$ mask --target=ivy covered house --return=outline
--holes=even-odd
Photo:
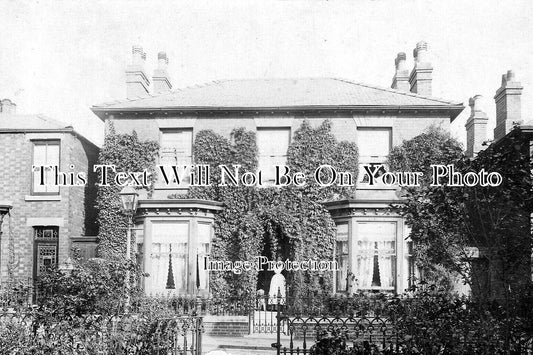
[[[239,278],[249,278],[247,288],[268,290],[270,277],[260,272],[256,275],[227,275],[221,280],[217,272],[207,273],[201,266],[201,260],[207,255],[216,260],[223,256],[234,260],[253,257],[253,251],[270,258],[321,256],[337,262],[339,271],[322,274],[318,282],[331,292],[342,293],[364,291],[402,292],[410,283],[415,272],[408,229],[401,217],[390,211],[389,204],[401,202],[397,188],[378,183],[371,184],[362,167],[383,165],[391,148],[436,125],[448,132],[450,124],[464,109],[461,103],[432,97],[432,66],[427,57],[427,43],[419,42],[414,51],[414,67],[410,71],[406,65],[406,55],[400,52],[395,61],[396,67],[391,88],[383,88],[342,79],[332,78],[227,80],[174,90],[166,68],[168,62],[165,53],[158,54],[159,65],[153,76],[151,93],[149,79],[144,70],[145,55],[141,48],[134,46],[132,63],[126,70],[127,99],[93,106],[92,111],[106,123],[106,137],[134,133],[139,142],[154,142],[159,147],[155,158],[147,161],[153,170],[156,164],[181,165],[223,162],[240,164],[261,171],[266,185],[274,178],[274,165],[318,167],[321,163],[344,165],[354,170],[357,185],[323,194],[320,189],[295,191],[283,188],[248,188],[237,197],[221,190],[187,186],[167,183],[158,170],[152,189],[142,190],[134,221],[138,260],[149,275],[143,282],[146,293],[173,292],[184,294],[206,294],[229,284]],[[284,272],[291,288],[291,282],[313,282]],[[105,253],[105,226],[101,226],[101,251]],[[312,207],[300,207],[306,195]],[[290,244],[293,254],[283,254]],[[327,143],[336,147],[330,152]],[[241,245],[232,240],[242,238]]]

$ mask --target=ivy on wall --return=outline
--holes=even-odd
[[[111,123],[109,134],[106,135],[104,144],[99,155],[98,164],[115,165],[117,171],[128,171],[133,172],[147,170],[151,173],[149,177],[149,184],[153,187],[156,158],[158,154],[158,143],[154,141],[140,141],[135,131],[130,134],[117,134]],[[96,206],[98,211],[99,235],[98,256],[106,258],[121,258],[125,256],[126,246],[126,230],[128,222],[127,216],[123,211],[119,194],[121,187],[114,183],[110,183],[109,186],[100,186],[97,193]],[[110,172],[108,180],[113,181],[115,174]],[[101,180],[101,172],[97,180]],[[149,196],[152,188],[148,188]]]
[[[200,131],[196,136],[193,150],[196,164],[210,164],[212,172],[212,188],[196,187],[189,190],[187,197],[217,200],[224,203],[225,209],[218,214],[215,221],[215,231],[211,249],[211,260],[253,260],[257,256],[264,255],[270,260],[305,260],[334,261],[335,225],[327,210],[319,202],[328,198],[353,196],[356,187],[320,187],[311,178],[316,168],[323,164],[329,164],[340,171],[350,171],[356,181],[358,157],[356,144],[337,141],[331,131],[330,120],[313,129],[307,120],[296,131],[288,151],[288,165],[292,171],[303,171],[308,177],[308,184],[303,187],[288,186],[281,188],[273,187],[219,186],[220,180],[218,165],[240,164],[245,171],[255,171],[257,167],[257,148],[255,132],[246,131],[242,128],[236,129],[231,133],[231,141],[209,130]],[[221,297],[255,295],[258,279],[258,272],[244,272],[238,275],[231,272],[211,272],[210,285],[213,295]],[[291,288],[289,292],[296,296],[309,292],[328,293],[332,290],[332,272],[293,271],[285,274]],[[169,197],[179,198],[182,196],[174,195]]]

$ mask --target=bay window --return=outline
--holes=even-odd
[[[197,292],[204,293],[208,292],[209,284],[209,271],[204,269],[204,257],[209,256],[212,233],[212,223],[204,221],[194,221],[194,219],[181,219],[179,220],[158,220],[150,222],[151,240],[146,247],[148,252],[148,272],[150,276],[147,280],[147,292],[154,294],[189,294]]]

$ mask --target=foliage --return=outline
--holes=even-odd
[[[106,135],[104,143],[99,155],[98,164],[115,165],[116,171],[133,172],[141,172],[146,169],[150,174],[148,180],[148,195],[152,191],[155,178],[155,166],[158,149],[158,144],[154,141],[141,141],[134,130],[131,134],[116,134],[111,124],[109,134]],[[107,258],[121,258],[125,256],[126,240],[126,229],[128,225],[128,217],[123,210],[118,193],[122,188],[113,182],[108,186],[100,186],[97,193],[96,206],[98,211],[99,235],[98,255]],[[108,181],[113,181],[115,174],[110,172]],[[98,181],[102,178],[100,170]]]
[[[407,293],[398,297],[372,299],[367,296],[353,296],[344,298],[347,308],[344,312],[333,317],[323,317],[324,324],[315,328],[319,331],[319,340],[311,349],[311,354],[340,354],[344,355],[359,354],[509,354],[527,353],[524,348],[533,346],[533,314],[530,308],[533,298],[531,293],[518,295],[510,303],[504,304],[496,302],[485,303],[466,297],[459,297],[435,286],[421,283]],[[374,301],[375,310],[354,315],[349,312],[353,304],[368,304]]]
[[[355,182],[357,181],[358,167],[358,152],[357,147],[354,143],[346,142],[338,142],[331,130],[331,121],[327,120],[323,122],[320,126],[314,129],[306,119],[299,128],[295,131],[293,140],[288,150],[288,165],[294,171],[300,171],[309,177],[314,176],[315,170],[322,165],[330,165],[335,168],[338,172],[349,172],[353,177],[353,186],[340,186],[337,184],[324,188],[319,186],[315,179],[308,179],[308,183],[303,189],[308,197],[317,201],[331,199],[335,197],[352,197],[355,192]],[[321,176],[324,181],[328,181],[331,175],[325,172]]]
[[[389,154],[387,163],[392,171],[403,172],[423,172],[422,184],[426,185],[430,183],[431,172],[430,166],[436,164],[446,165],[451,164],[464,157],[462,147],[460,143],[441,128],[433,126],[422,133],[409,140],[405,140],[399,145],[393,148]]]
[[[232,132],[232,142],[210,130],[200,131],[196,136],[193,149],[196,164],[207,164],[211,166],[212,187],[191,187],[186,197],[216,200],[224,203],[225,209],[218,214],[215,221],[215,233],[211,247],[211,259],[216,260],[252,260],[259,255],[265,255],[271,260],[332,260],[335,234],[335,225],[326,209],[318,201],[340,195],[349,196],[351,189],[334,186],[320,189],[316,184],[309,184],[303,188],[289,186],[281,188],[272,187],[220,186],[220,176],[218,165],[240,164],[242,171],[255,171],[257,167],[257,147],[255,133],[240,128]],[[320,164],[330,164],[343,171],[351,171],[356,177],[357,167],[357,150],[354,144],[343,142],[338,143],[331,133],[331,123],[326,121],[316,129],[312,128],[306,120],[296,132],[288,151],[288,165],[292,171],[302,171],[311,176]],[[219,272],[210,274],[210,290],[216,297],[243,296],[254,297],[257,286],[257,270],[236,275],[231,272]],[[291,291],[295,295],[305,293],[308,289],[329,292],[331,281],[331,273],[295,272],[286,275],[290,284],[294,285]],[[174,198],[184,197],[175,194]]]
[[[464,174],[468,172],[478,173],[483,169],[487,172],[497,171],[504,177],[501,186],[451,186],[444,182],[442,186],[430,186],[427,182],[419,188],[404,189],[406,197],[405,204],[396,207],[411,228],[411,237],[415,244],[415,255],[418,263],[438,277],[451,273],[460,273],[478,296],[503,297],[511,285],[518,285],[527,279],[528,246],[531,242],[529,218],[529,213],[532,209],[532,187],[527,142],[517,133],[479,153],[478,157],[472,160],[460,156],[458,144],[442,133],[430,132],[405,142],[391,153],[389,163],[394,170],[408,169],[429,172],[428,164],[453,164],[456,172]],[[468,249],[472,245],[481,251],[481,258],[474,263],[471,270],[464,261],[469,258]],[[482,294],[488,287],[487,277],[478,277],[488,271],[495,282],[490,294]]]
[[[75,354],[79,355],[100,354],[115,354],[119,355],[134,354],[169,353],[176,350],[175,340],[182,341],[184,334],[191,339],[191,333],[200,331],[197,317],[175,317],[155,320],[138,315],[132,316],[103,316],[95,315],[73,316],[57,316],[44,307],[23,313],[4,315],[0,314],[0,348],[3,354],[17,355],[38,354]]]
[[[126,272],[130,270],[130,275],[138,275],[139,271],[134,263],[123,260],[94,258],[80,263],[71,273],[66,273],[57,269],[50,269],[40,276],[38,287],[39,304],[57,314],[69,314],[79,316],[85,314],[116,314],[124,311],[124,303],[128,291],[125,287]],[[135,283],[131,283],[132,287],[129,291],[131,298],[135,300],[140,294],[139,288],[135,286]]]

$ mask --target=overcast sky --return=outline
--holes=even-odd
[[[147,73],[151,76],[157,61],[157,52],[165,50],[170,58],[169,71],[175,89],[219,79],[245,78],[316,77],[338,77],[389,88],[394,72],[394,58],[399,51],[407,52],[409,68],[413,64],[412,51],[418,41],[427,40],[434,69],[433,96],[464,102],[468,107],[468,98],[476,94],[484,95],[489,117],[489,139],[495,124],[493,95],[501,82],[501,74],[512,68],[524,86],[522,111],[525,121],[532,119],[533,59],[533,0],[434,1],[393,0],[359,1],[211,1],[207,2],[107,1],[18,1],[0,0],[0,98],[10,98],[18,104],[18,113],[41,113],[73,125],[79,132],[98,144],[103,141],[103,124],[89,109],[92,105],[125,97],[124,70],[130,60],[132,43],[142,45],[147,53]],[[468,108],[452,125],[452,133],[464,142],[464,125],[469,114]]]

